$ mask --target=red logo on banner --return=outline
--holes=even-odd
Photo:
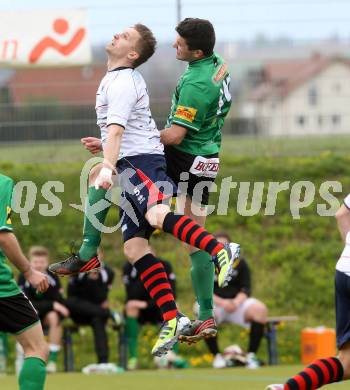
[[[85,36],[86,32],[85,28],[79,28],[76,32],[70,41],[66,44],[61,44],[54,39],[50,37],[45,37],[34,47],[29,56],[29,62],[33,64],[37,62],[47,49],[53,49],[57,51],[63,55],[63,56],[67,56],[75,50],[79,45],[82,41]],[[53,24],[53,28],[56,33],[60,34],[64,34],[68,31],[69,27],[67,20],[61,18],[55,20]]]

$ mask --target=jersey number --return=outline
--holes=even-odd
[[[230,76],[229,76],[225,78],[225,79],[220,90],[220,93],[218,105],[217,115],[220,115],[222,112],[222,108],[226,102],[230,102],[232,97],[231,96],[229,89],[230,85]]]

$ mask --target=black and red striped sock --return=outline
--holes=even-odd
[[[174,295],[166,273],[163,264],[151,254],[147,254],[137,261],[134,265],[137,271],[141,281],[152,299],[155,301],[161,312],[164,321],[170,320],[176,317],[178,311],[177,310],[176,303],[174,299]]]
[[[317,360],[310,365],[297,375],[289,379],[284,386],[284,390],[312,390],[317,389],[327,384],[342,381],[344,374],[344,370],[342,365],[339,359],[335,357],[330,358]]]
[[[189,217],[185,215],[175,214],[173,212],[169,212],[165,217],[163,224],[163,231],[164,231],[173,235],[180,240],[200,249],[205,251],[211,255],[211,256],[215,256],[224,246],[222,243],[218,242],[214,236],[208,232],[200,225]]]

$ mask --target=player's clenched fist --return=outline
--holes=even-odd
[[[108,189],[113,185],[112,177],[113,173],[112,169],[105,167],[103,167],[100,172],[98,176],[95,181],[95,189],[97,189],[102,188],[107,190]]]
[[[86,137],[81,139],[81,142],[88,151],[93,154],[96,154],[102,151],[102,144],[100,139],[95,137]]]
[[[32,286],[37,289],[38,292],[42,293],[46,291],[48,289],[49,285],[47,277],[48,276],[44,274],[31,268],[26,272],[24,274],[25,277]]]

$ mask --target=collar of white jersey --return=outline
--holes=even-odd
[[[125,66],[122,66],[118,67],[108,71],[109,72],[119,71],[127,69],[130,69],[134,70],[134,68]]]

